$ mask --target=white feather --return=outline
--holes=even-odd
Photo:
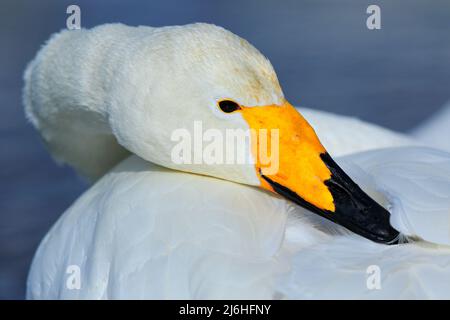
[[[278,197],[255,188],[212,178],[165,170],[133,156],[100,180],[68,209],[46,237],[36,254],[28,282],[28,298],[278,298],[450,298],[450,248],[419,241],[396,246],[379,245],[357,236]],[[390,207],[394,222],[400,217],[409,222],[400,226],[401,232],[434,241],[448,241],[449,197],[422,197],[423,190],[419,183],[427,176],[431,179],[426,186],[427,194],[437,194],[450,186],[450,178],[436,180],[435,170],[441,169],[448,170],[450,155],[423,148],[392,148],[353,155],[337,160],[349,171],[351,176],[372,195],[378,192],[378,198]],[[68,290],[66,268],[73,264],[81,267],[81,290]],[[369,290],[366,285],[369,265],[380,266],[382,290]],[[398,168],[403,168],[402,173],[411,172],[409,176],[398,174]],[[420,204],[415,200],[420,196]]]
[[[46,237],[37,252],[28,281],[28,298],[95,298],[148,298],[270,298],[276,275],[288,267],[282,256],[277,257],[284,235],[285,222],[290,205],[280,198],[271,196],[258,189],[221,180],[167,170],[145,162],[133,155],[100,180],[68,209]],[[70,290],[65,286],[68,275],[64,272],[69,265],[78,265],[81,269],[81,290]]]
[[[449,127],[450,119],[450,100],[439,111],[434,114],[428,119],[422,123],[410,133],[424,144],[428,146],[441,149],[450,152],[450,125]]]
[[[350,159],[366,172],[370,174],[373,186],[386,197],[385,203],[389,203],[388,207],[391,212],[391,224],[406,236],[417,236],[427,241],[442,244],[450,245],[450,157],[448,153],[442,151],[426,148],[391,148],[363,153],[350,156]],[[352,175],[355,170],[346,165],[345,169],[348,174]],[[359,184],[364,186],[364,181],[359,180]],[[359,176],[354,174],[356,182]]]
[[[259,184],[254,167],[206,166],[191,168],[173,165],[170,160],[170,132],[200,119],[208,128],[244,128],[248,126],[239,115],[225,118],[217,114],[216,100],[221,97],[233,98],[245,106],[268,105],[280,102],[284,97],[270,62],[246,41],[221,28],[201,23],[180,27],[155,28],[106,25],[89,30],[65,31],[53,36],[30,64],[25,74],[24,100],[28,117],[41,133],[52,154],[93,179],[103,176],[64,213],[42,242],[34,259],[27,283],[27,297],[40,299],[187,298],[422,298],[429,297],[450,298],[449,249],[449,225],[450,155],[424,148],[399,147],[418,144],[402,135],[357,120],[301,108],[331,154],[349,156],[338,160],[355,180],[375,199],[390,209],[393,224],[407,236],[424,240],[392,247],[371,243],[272,194],[230,181]],[[382,290],[372,291],[366,287],[367,266],[377,264],[382,272]],[[66,285],[70,275],[67,268],[74,265],[80,268],[81,289],[75,290]],[[171,168],[224,178],[228,181],[164,169],[150,162]],[[109,171],[115,165],[130,154],[134,154]]]

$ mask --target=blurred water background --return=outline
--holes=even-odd
[[[21,100],[22,74],[26,64],[50,35],[66,26],[66,7],[72,3],[81,6],[81,27],[90,27],[107,22],[121,22],[126,24],[159,26],[200,22],[214,23],[225,27],[250,41],[271,60],[277,72],[286,96],[292,103],[360,118],[405,133],[433,114],[450,97],[450,0],[398,0],[377,1],[353,0],[320,0],[298,1],[254,0],[248,1],[174,0],[130,1],[0,0],[0,146],[0,299],[24,299],[26,277],[32,257],[41,239],[59,216],[88,186],[68,168],[56,165],[50,158],[32,127],[25,120]],[[366,28],[366,9],[370,3],[381,6],[382,29],[371,31]]]

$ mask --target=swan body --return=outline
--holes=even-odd
[[[450,122],[450,102],[448,102],[435,114],[434,114],[427,120],[418,127],[413,130],[411,134],[414,138],[429,146],[443,150],[450,151],[450,138],[442,139],[442,137],[450,137],[450,129],[448,125]]]
[[[297,110],[286,101],[270,62],[246,41],[220,27],[204,24],[159,28],[127,26],[113,23],[88,30],[63,31],[53,36],[29,65],[25,73],[24,102],[27,116],[40,133],[49,150],[56,159],[71,166],[95,183],[62,216],[43,240],[35,256],[28,279],[27,297],[36,299],[51,298],[115,299],[122,298],[309,298],[449,297],[447,285],[450,237],[449,216],[450,157],[447,153],[421,147],[410,138],[359,120],[303,108]],[[172,133],[180,128],[194,135],[191,124],[196,121],[220,134],[228,130],[279,129],[280,154],[277,173],[267,173],[258,153],[261,143],[252,136],[243,152],[253,163],[207,164],[174,161]],[[368,290],[364,277],[368,266],[376,264],[381,268],[383,290]],[[302,208],[297,203],[376,242],[392,243],[407,238],[417,241],[392,247],[371,242]],[[82,286],[73,290],[67,283],[70,266],[77,266]],[[327,151],[338,158],[339,167],[329,156]]]
[[[326,221],[287,201],[256,188],[208,177],[173,171],[149,163],[132,155],[103,177],[79,198],[61,217],[44,239],[37,252],[29,275],[27,297],[31,299],[231,299],[265,299],[356,298],[369,299],[386,298],[397,299],[450,298],[450,247],[419,241],[392,247],[373,243]],[[423,235],[437,242],[449,243],[450,155],[430,149],[411,147],[401,147],[393,149],[379,149],[339,158],[340,162],[353,178],[382,203],[390,206],[397,227],[405,234]],[[81,288],[77,290],[67,288],[68,268],[73,265],[80,266]],[[381,290],[367,288],[368,268],[374,265],[381,270]]]

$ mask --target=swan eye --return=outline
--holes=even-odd
[[[221,110],[226,113],[230,113],[240,109],[240,105],[235,102],[230,100],[223,100],[218,103]]]

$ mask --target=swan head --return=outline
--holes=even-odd
[[[114,79],[115,94],[109,103],[111,127],[120,144],[142,158],[168,168],[210,176],[259,187],[278,194],[331,220],[336,222],[365,237],[378,242],[392,242],[399,233],[389,225],[389,213],[363,192],[338,166],[328,154],[311,126],[285,98],[272,65],[259,51],[243,39],[222,28],[206,24],[195,24],[186,26],[161,28],[149,41],[149,46],[137,46],[135,55],[128,57],[128,70]]]

